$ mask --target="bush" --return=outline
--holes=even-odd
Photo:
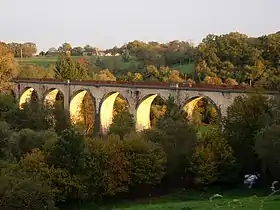
[[[234,161],[233,152],[226,139],[224,138],[220,128],[213,127],[206,132],[203,132],[199,137],[196,144],[195,151],[193,155],[191,166],[191,170],[193,174],[194,178],[195,184],[211,184],[219,179],[223,179],[227,178],[227,180],[222,180],[229,182],[233,171],[231,170],[234,165]]]
[[[32,179],[24,177],[14,177],[8,174],[5,176],[0,176],[0,206],[1,210],[34,210],[43,209],[52,210],[56,209],[54,203],[53,198],[51,194],[50,188],[45,184],[37,180]]]

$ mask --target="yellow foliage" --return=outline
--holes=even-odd
[[[237,85],[238,85],[238,83],[235,79],[229,78],[228,78],[225,80],[225,84],[234,86]]]
[[[203,81],[203,83],[207,84],[216,85],[222,85],[223,84],[222,80],[218,77],[214,77],[206,76]]]
[[[169,82],[175,82],[180,83],[184,82],[184,78],[183,80],[180,76],[180,72],[176,70],[173,70],[169,71],[169,73],[168,78]]]
[[[124,111],[128,109],[128,105],[127,101],[118,96],[115,101],[114,105],[113,116],[114,117],[119,114],[119,113]]]
[[[103,70],[101,70],[98,74],[98,80],[105,81],[116,81],[116,77],[107,69]]]
[[[135,73],[134,76],[133,81],[143,81],[143,76],[139,73]]]

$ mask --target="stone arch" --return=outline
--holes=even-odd
[[[56,88],[52,88],[48,90],[44,95],[43,99],[44,101],[43,100],[44,105],[51,105],[51,106],[55,104],[57,100],[63,100],[64,102],[64,95],[62,91]]]
[[[86,94],[89,94],[93,104],[93,109],[94,109],[92,114],[94,115],[95,113],[95,100],[90,91],[88,90],[83,89],[76,91],[72,96],[70,102],[69,108],[70,120],[72,124],[80,124],[85,122],[85,118],[83,114],[83,104]]]
[[[113,117],[114,105],[117,98],[119,96],[125,100],[129,107],[129,103],[127,99],[128,98],[126,98],[118,92],[111,92],[107,94],[106,94],[101,101],[100,106],[99,112],[100,114],[100,121],[101,133],[106,134],[108,131],[113,121]]]
[[[221,113],[221,109],[217,105],[210,97],[206,96],[194,96],[196,97],[192,97],[186,101],[183,107],[183,108],[186,113],[188,118],[191,120],[192,116],[193,116],[193,112],[195,107],[200,100],[204,99],[211,103],[212,104],[217,112],[218,117],[220,120],[222,116]]]
[[[38,94],[35,90],[35,89],[31,87],[28,87],[24,89],[20,95],[19,100],[19,109],[23,109],[24,108],[24,104],[26,104],[39,99],[39,95]]]
[[[151,106],[156,97],[160,97],[163,101],[166,101],[166,99],[160,95],[158,94],[150,94],[146,96],[145,96],[137,106],[136,111],[136,131],[141,131],[147,129],[149,129],[151,126],[150,111],[151,113]]]

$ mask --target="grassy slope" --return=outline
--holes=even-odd
[[[119,204],[113,205],[90,205],[85,207],[85,210],[103,209],[103,210],[107,209],[118,210],[124,209],[131,210],[154,210],[159,209],[166,210],[164,209],[181,210],[209,210],[220,209],[222,210],[237,209],[256,210],[261,209],[262,202],[268,194],[261,193],[259,192],[255,194],[253,191],[230,191],[223,194],[224,198],[217,198],[210,202],[209,199],[214,194],[207,194],[201,195],[197,192],[191,192],[179,193],[163,197],[151,199],[141,200],[133,202],[124,202]],[[280,203],[280,196],[275,195],[267,198],[263,204],[262,210],[275,210],[279,209]]]
[[[21,65],[24,64],[33,64],[42,66],[47,67],[51,64],[55,64],[57,60],[57,57],[33,57],[29,58],[25,58],[21,61],[20,59],[17,59]],[[113,57],[105,56],[103,57],[102,58],[103,62],[109,65],[109,66],[113,66],[115,62],[116,63],[119,63],[118,64],[121,69],[125,69],[129,67],[130,63],[124,63],[121,57]],[[171,68],[178,70],[179,70],[184,73],[192,73],[194,69],[194,65],[192,64],[187,64],[181,65],[177,64],[170,67]],[[96,61],[97,57],[95,56],[83,56],[86,59],[91,60],[94,62]],[[71,56],[75,59],[77,59],[81,57],[81,56]]]

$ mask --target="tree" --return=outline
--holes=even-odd
[[[56,64],[55,69],[55,78],[60,79],[68,79],[77,80],[84,79],[88,78],[87,70],[85,66],[84,66],[79,62],[73,60],[70,56],[63,54],[61,54]]]
[[[80,174],[84,168],[85,167],[84,160],[85,157],[84,152],[84,138],[78,131],[73,128],[70,127],[62,132],[61,135],[51,151],[48,155],[48,158],[55,167],[67,169],[71,174]]]
[[[274,124],[272,125],[267,127],[263,129],[257,134],[256,139],[255,148],[258,155],[262,163],[262,171],[265,176],[266,174],[266,178],[270,179],[270,181],[278,180],[280,175],[280,159],[279,155],[280,151],[280,125]]]
[[[259,130],[270,124],[273,116],[272,101],[265,96],[258,94],[253,94],[246,96],[240,96],[236,97],[232,105],[228,107],[227,114],[223,121],[224,133],[234,151],[234,156],[236,157],[237,165],[237,169],[239,174],[239,178],[243,180],[243,173],[251,173],[260,170],[258,158],[256,153],[254,149],[255,141],[255,136]]]
[[[58,49],[59,52],[65,52],[63,53],[71,52],[72,48],[71,44],[66,42],[62,44]]]
[[[189,179],[188,175],[189,175],[188,170],[189,166],[196,140],[196,134],[194,129],[188,122],[186,115],[178,105],[174,102],[174,98],[170,97],[166,103],[167,109],[165,115],[157,123],[154,129],[146,131],[145,132],[147,136],[151,141],[156,142],[161,144],[165,151],[167,155],[167,169],[166,183],[172,183],[173,187],[177,185],[177,184],[181,186],[187,183]]]
[[[18,76],[21,78],[53,78],[54,76],[51,71],[50,73],[48,70],[41,66],[38,66],[30,64],[25,64],[27,65],[22,65],[20,69],[20,72]]]
[[[110,125],[109,133],[119,135],[121,140],[123,139],[125,135],[135,131],[135,122],[132,114],[128,113],[130,112],[126,110],[123,110],[123,111],[119,113],[113,118],[113,122],[111,126]]]
[[[0,93],[4,93],[8,91],[12,90],[12,84],[10,83],[11,79],[17,76],[19,67],[11,51],[6,43],[0,42]]]
[[[29,177],[18,176],[15,174],[0,175],[0,208],[4,210],[12,209],[15,210],[36,210],[41,209],[56,210],[54,199],[49,186],[45,183],[39,180]]]
[[[74,56],[79,56],[83,54],[84,50],[82,47],[74,47],[71,51],[71,55]]]
[[[219,127],[212,127],[208,131],[201,134],[198,138],[196,144],[195,151],[192,158],[191,165],[191,170],[193,174],[195,183],[197,184],[201,184],[205,185],[210,184],[216,181],[225,181],[230,182],[233,180],[230,178],[234,177],[233,169],[235,160],[233,155],[233,151],[228,142],[224,137],[222,132]]]
[[[35,43],[29,42],[25,42],[27,43],[10,43],[8,44],[15,57],[32,57],[37,51],[37,47]]]
[[[84,45],[84,51],[88,53],[93,53],[91,52],[95,49],[90,45],[86,45],[85,47]]]
[[[116,81],[116,77],[107,69],[103,70],[101,70],[98,74],[98,80],[105,81]]]

